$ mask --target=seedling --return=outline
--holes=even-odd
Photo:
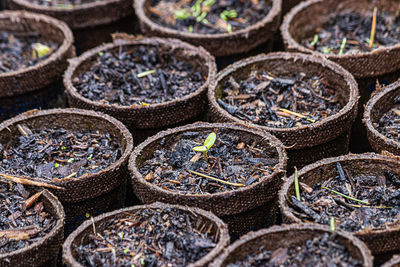
[[[193,31],[193,27],[191,24],[188,28],[188,30],[191,34]]]
[[[55,163],[54,166],[56,168],[58,168],[60,165],[57,163]]]
[[[332,217],[330,219],[330,227],[332,232],[336,231],[335,230],[335,219],[336,218]]]
[[[373,15],[371,27],[371,32],[369,40],[369,46],[371,49],[374,45],[374,42],[376,30],[377,16],[377,8],[375,7],[374,6]]]
[[[174,16],[176,19],[183,20],[189,18],[191,16],[190,12],[189,12],[185,9],[179,9],[181,10],[176,10],[174,14]]]
[[[155,73],[157,71],[154,69],[152,70],[150,70],[142,72],[138,74],[137,75],[138,78],[142,78],[151,74]]]
[[[313,41],[309,44],[314,47],[317,43],[319,38],[318,34],[315,34],[314,37]]]
[[[236,18],[238,15],[237,11],[235,10],[224,10],[224,11],[220,13],[220,18],[224,20],[224,21],[228,21],[228,19]]]
[[[205,141],[203,146],[199,146],[193,147],[193,150],[197,152],[202,152],[204,156],[204,159],[207,160],[208,158],[207,153],[209,149],[213,146],[216,140],[216,134],[213,132],[209,134]]]
[[[301,201],[300,192],[298,177],[298,174],[297,167],[294,167],[295,170],[294,175],[294,180],[295,188],[296,198],[300,201]]]
[[[41,58],[50,54],[51,52],[51,48],[46,45],[40,43],[37,43],[33,44],[32,56],[34,59]]]
[[[342,55],[347,41],[347,39],[345,36],[342,41],[338,55]]]
[[[326,46],[322,47],[322,53],[327,54],[329,54],[330,53],[332,49],[329,47]]]

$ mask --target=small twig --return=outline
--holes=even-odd
[[[23,210],[25,210],[31,207],[36,200],[42,195],[43,191],[41,191],[33,195],[24,202],[22,208],[23,206]]]
[[[216,178],[202,173],[190,170],[187,171],[189,172],[196,175],[209,179],[222,183],[233,186],[240,187],[245,187],[246,185],[238,183],[233,183]]]
[[[374,6],[373,15],[371,28],[371,32],[369,40],[369,46],[371,49],[374,45],[374,42],[376,30],[377,16],[377,8],[375,7]]]
[[[331,191],[331,192],[346,198],[352,200],[366,205],[370,205],[370,203],[354,198],[341,193],[335,190],[322,186],[321,188],[326,190]]]
[[[297,167],[294,167],[295,171],[294,174],[294,178],[295,190],[296,196],[299,201],[301,201],[300,192],[298,177],[298,174]]]
[[[306,120],[311,122],[313,123],[316,121],[312,119],[311,119],[304,115],[300,114],[296,112],[291,111],[283,108],[280,108],[279,110],[285,113],[296,116],[300,118],[306,119]]]
[[[29,185],[34,186],[44,187],[61,190],[64,190],[64,188],[41,182],[39,182],[23,178],[13,176],[2,174],[0,172],[0,177],[2,177],[4,178],[12,181],[18,183],[25,185]]]
[[[137,78],[142,78],[148,75],[155,73],[157,71],[154,69],[152,70],[150,70],[142,72],[138,74],[137,73]]]

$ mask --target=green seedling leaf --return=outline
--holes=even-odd
[[[319,38],[318,34],[315,34],[314,37],[313,41],[309,44],[312,46],[315,46],[317,43]]]
[[[98,54],[100,57],[104,55],[104,52],[98,52]]]
[[[128,249],[130,248],[126,248],[124,251],[124,254],[128,254],[130,250]]]
[[[227,28],[227,32],[230,33],[232,33],[232,25],[230,24],[228,24]]]
[[[235,18],[239,15],[238,14],[236,10],[224,10],[224,11],[220,13],[220,18],[224,20],[225,21],[227,21],[229,17],[230,18]]]
[[[180,20],[184,20],[190,17],[191,16],[190,12],[189,12],[185,9],[179,9],[181,10],[176,10],[174,14],[174,16],[175,18]]]
[[[68,158],[68,163],[73,163],[74,159],[75,158],[70,158],[69,160]]]
[[[41,58],[50,54],[51,52],[51,48],[46,45],[40,43],[36,43],[34,44],[33,45],[32,56],[34,59],[39,58]]]
[[[157,71],[154,69],[152,70],[144,71],[144,72],[137,74],[138,79],[139,78],[142,78],[148,75],[155,73]]]
[[[145,265],[145,261],[144,258],[142,258],[140,259],[140,263],[143,267]]]
[[[216,134],[213,132],[209,134],[204,143],[204,145],[207,149],[208,150],[213,146],[216,140]]]
[[[330,227],[332,232],[336,231],[335,230],[335,219],[336,218],[332,217],[330,219]]]
[[[91,160],[93,158],[93,154],[91,154],[86,158],[89,160]]]
[[[301,201],[300,192],[299,184],[298,175],[297,167],[294,167],[295,170],[294,175],[294,182],[295,188],[296,198],[300,201]]]
[[[215,0],[205,0],[203,3],[204,6],[209,6],[209,7],[215,4]]]
[[[54,166],[56,168],[58,168],[60,165],[57,163],[55,163]]]
[[[196,18],[197,23],[198,22],[202,22],[205,18],[207,15],[207,13],[206,12],[202,12],[201,15]]]
[[[201,152],[203,153],[208,151],[208,148],[205,146],[195,146],[197,147],[193,147],[193,150],[197,152]]]
[[[60,148],[62,149],[60,150],[64,150],[68,149],[64,146]]]
[[[347,39],[345,36],[342,41],[338,55],[342,55],[347,41]]]
[[[200,16],[201,12],[201,4],[203,0],[197,0],[195,4],[194,5],[191,9],[192,9],[192,13],[193,17],[197,17]]]
[[[332,49],[328,47],[324,46],[323,48],[322,46],[322,53],[327,54],[331,53],[331,51]]]
[[[193,31],[193,27],[191,24],[188,28],[188,30],[191,34]]]

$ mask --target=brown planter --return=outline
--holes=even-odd
[[[400,267],[400,255],[397,255],[395,256],[389,261],[382,265],[382,267]]]
[[[112,41],[111,34],[117,31],[134,32],[138,27],[134,26],[137,24],[131,4],[131,0],[109,0],[95,1],[88,3],[73,6],[69,8],[58,7],[39,5],[33,3],[28,0],[9,0],[10,9],[21,10],[26,10],[51,16],[63,21],[73,30],[78,52],[80,54],[89,49],[97,46],[103,43]]]
[[[185,41],[194,45],[203,47],[215,56],[219,57],[245,53],[251,50],[273,38],[275,32],[279,26],[281,18],[281,0],[273,0],[272,8],[266,17],[259,22],[242,30],[230,33],[212,34],[202,34],[183,32],[159,25],[152,21],[149,17],[149,13],[148,9],[150,5],[151,0],[134,0],[134,6],[135,12],[138,18],[142,32],[146,35],[153,36],[157,36],[175,38]]]
[[[214,79],[216,72],[216,65],[213,57],[205,50],[174,39],[149,38],[139,39],[131,39],[129,40],[118,39],[112,44],[107,44],[91,50],[76,58],[70,61],[70,65],[65,74],[64,79],[64,83],[69,100],[70,106],[99,111],[111,115],[124,123],[131,131],[136,132],[140,135],[144,134],[142,130],[148,131],[151,136],[152,130],[159,130],[163,127],[170,127],[177,124],[192,120],[200,116],[205,112],[207,107],[206,100],[206,92],[210,82]],[[191,62],[207,79],[205,83],[194,92],[181,98],[175,99],[167,102],[145,106],[132,106],[111,105],[105,104],[99,101],[92,101],[80,95],[72,83],[73,79],[90,67],[93,61],[97,59],[99,52],[115,49],[119,49],[120,46],[129,47],[134,47],[139,45],[156,46],[162,50],[167,51],[173,51],[175,55],[182,58],[186,61]],[[143,140],[148,136],[145,136],[140,139]]]
[[[189,214],[193,215],[193,222],[198,221],[213,226],[209,228],[218,238],[217,246],[202,258],[188,266],[193,267],[198,267],[205,266],[221,253],[225,246],[229,245],[229,237],[226,225],[217,217],[212,213],[193,207],[171,205],[163,203],[152,203],[154,204],[131,207],[114,211],[106,214],[101,215],[95,218],[93,222],[89,220],[86,221],[67,238],[63,246],[63,261],[66,266],[71,267],[83,267],[77,260],[76,257],[77,257],[74,247],[88,242],[86,236],[93,233],[93,226],[97,229],[101,229],[108,219],[115,217],[123,217],[125,212],[133,212],[138,210],[174,208]]]
[[[109,133],[121,143],[122,155],[116,162],[94,174],[88,173],[76,178],[66,178],[50,181],[38,178],[30,178],[35,180],[40,181],[64,188],[63,190],[57,189],[50,189],[51,192],[56,195],[64,206],[66,213],[66,223],[65,232],[68,233],[84,219],[86,214],[96,215],[105,212],[122,207],[124,200],[126,179],[128,175],[127,165],[129,156],[133,148],[132,136],[123,124],[115,119],[107,115],[91,111],[74,109],[53,109],[55,110],[36,111],[29,111],[0,124],[0,143],[17,142],[19,134],[16,125],[23,123],[31,129],[38,129],[52,127],[61,127],[68,130],[79,129],[96,130]]]
[[[46,190],[45,189],[39,199],[44,205],[44,209],[56,219],[56,223],[53,229],[46,235],[38,241],[33,243],[30,245],[18,250],[0,255],[0,266],[7,267],[19,266],[23,267],[48,266],[56,266],[58,254],[62,244],[64,236],[64,221],[65,217],[63,208],[60,202],[53,194]],[[28,191],[35,192],[37,188],[27,188]]]
[[[394,98],[400,95],[400,80],[386,87],[384,90],[377,92],[373,96],[368,102],[365,109],[363,122],[367,130],[368,138],[370,143],[372,147],[375,152],[380,153],[384,151],[387,151],[393,154],[400,156],[400,142],[387,137],[378,131],[373,125],[378,122],[381,117],[393,107]]]
[[[2,11],[0,14],[0,30],[9,30],[21,32],[32,31],[38,32],[45,38],[59,44],[59,48],[46,59],[30,67],[0,74],[0,121],[9,118],[27,110],[35,108],[46,108],[58,98],[62,97],[62,85],[60,82],[62,76],[68,65],[67,60],[75,55],[75,50],[73,46],[73,38],[72,33],[66,24],[60,21],[47,16],[21,11]]]
[[[307,240],[320,236],[325,233],[332,233],[328,227],[312,224],[294,224],[290,225],[276,226],[258,231],[249,233],[242,237],[224,250],[223,254],[218,257],[210,266],[220,267],[227,266],[230,264],[234,264],[236,261],[245,259],[248,254],[258,251],[261,246],[266,250],[275,250],[281,247],[286,248],[304,243]],[[360,240],[345,232],[341,231],[335,231],[335,240],[339,241],[341,245],[345,246],[351,256],[361,261],[363,266],[368,267],[372,267],[372,257],[370,251]],[[328,266],[330,262],[320,262],[321,266]]]
[[[296,53],[272,53],[267,55],[261,55],[236,62],[220,72],[210,86],[208,93],[208,97],[210,104],[210,117],[212,121],[225,122],[235,122],[248,125],[253,128],[259,129],[270,133],[276,136],[287,148],[288,158],[288,171],[291,172],[294,166],[300,167],[320,159],[331,156],[335,156],[348,153],[349,145],[349,136],[351,128],[357,112],[358,91],[357,84],[351,74],[337,64],[318,57]],[[242,120],[230,114],[218,104],[217,99],[220,98],[223,89],[221,85],[231,76],[237,81],[247,77],[252,68],[262,68],[279,75],[286,75],[290,76],[292,72],[304,72],[310,75],[324,76],[334,88],[340,90],[344,100],[342,109],[337,113],[323,120],[308,125],[290,128],[275,128],[259,125]]]
[[[235,236],[239,236],[249,231],[272,225],[276,223],[277,206],[276,199],[276,194],[282,182],[282,177],[285,173],[286,163],[286,156],[282,144],[274,137],[266,133],[234,124],[220,124],[196,123],[191,125],[171,129],[159,133],[137,146],[129,160],[129,168],[131,175],[131,185],[134,192],[139,199],[144,203],[149,203],[160,201],[168,203],[198,207],[212,212],[218,216],[227,223],[231,234]],[[167,146],[174,144],[184,132],[195,131],[205,131],[210,132],[216,130],[222,131],[240,136],[245,140],[257,140],[261,141],[264,147],[273,147],[276,152],[279,161],[270,175],[263,177],[257,182],[245,187],[230,191],[203,195],[166,190],[156,185],[145,180],[139,169],[146,160],[150,159],[159,145],[160,141],[165,138]]]
[[[336,163],[339,162],[345,168],[355,177],[361,172],[367,170],[373,173],[378,173],[384,168],[390,171],[396,175],[400,175],[400,164],[398,160],[390,157],[386,157],[371,153],[366,153],[358,155],[354,154],[333,158],[325,159],[307,166],[300,170],[298,174],[299,180],[312,188],[316,183],[325,181],[337,175]],[[368,247],[374,255],[384,254],[394,251],[399,250],[400,246],[400,225],[393,227],[389,227],[385,230],[379,229],[375,230],[371,229],[352,233],[366,243]],[[294,194],[295,191],[293,182],[295,177],[292,174],[284,183],[279,193],[279,203],[284,223],[299,223],[303,221],[296,216],[293,209],[288,203],[287,199]]]

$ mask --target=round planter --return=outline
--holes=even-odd
[[[188,265],[192,267],[197,266],[205,266],[221,253],[225,246],[229,245],[229,237],[226,225],[217,217],[211,213],[194,207],[171,205],[163,203],[155,203],[148,205],[136,206],[118,210],[98,216],[92,220],[87,220],[67,238],[63,246],[63,261],[66,266],[78,267],[82,266],[77,260],[77,254],[74,250],[75,246],[88,243],[87,236],[93,234],[93,229],[101,229],[108,220],[116,217],[119,218],[123,217],[126,213],[149,209],[157,209],[161,210],[166,209],[176,209],[192,216],[194,222],[198,222],[202,224],[206,224],[208,229],[216,236],[217,244],[210,252],[200,259],[195,262]],[[202,232],[208,231],[205,228]]]
[[[131,175],[132,188],[137,197],[144,203],[151,203],[156,201],[160,201],[168,203],[198,207],[212,212],[218,216],[227,223],[231,234],[235,236],[239,236],[251,230],[257,229],[275,224],[277,210],[276,195],[282,181],[282,177],[285,173],[286,163],[286,155],[282,145],[277,139],[270,135],[250,128],[232,124],[222,124],[196,123],[194,124],[171,129],[161,132],[156,135],[149,138],[138,146],[137,146],[129,160],[129,168]],[[258,181],[247,186],[228,191],[209,194],[202,194],[186,193],[179,191],[166,190],[159,186],[145,180],[145,177],[138,171],[145,161],[153,157],[153,154],[159,145],[161,140],[165,140],[166,147],[169,147],[176,143],[185,132],[197,131],[202,132],[212,132],[216,130],[220,133],[231,133],[242,138],[246,142],[252,140],[256,142],[262,142],[262,147],[269,148],[273,148],[276,157],[278,161],[271,174],[261,177]]]
[[[323,182],[337,175],[337,164],[338,162],[351,173],[354,178],[359,174],[364,173],[368,170],[370,174],[379,175],[382,169],[389,170],[397,176],[400,174],[400,166],[398,160],[394,158],[386,157],[371,153],[366,153],[358,155],[354,154],[333,158],[325,159],[312,164],[305,167],[298,172],[299,182],[303,182],[312,188],[316,183]],[[385,229],[366,229],[357,231],[352,233],[366,243],[368,247],[374,255],[385,254],[399,249],[400,231],[400,225],[393,227],[389,226]],[[299,223],[303,221],[295,213],[291,205],[289,205],[287,199],[294,195],[295,191],[294,186],[294,175],[291,175],[284,183],[279,193],[279,203],[284,223]]]
[[[170,127],[174,125],[192,120],[204,113],[207,107],[206,100],[206,92],[210,82],[214,79],[216,72],[216,66],[213,57],[205,50],[174,39],[147,38],[141,39],[133,39],[129,40],[118,39],[112,44],[107,44],[89,51],[77,58],[70,61],[70,65],[65,74],[64,79],[64,83],[69,100],[70,106],[99,111],[111,115],[124,123],[131,131],[135,132],[139,135],[144,135],[145,130],[156,130],[166,126]],[[162,51],[172,52],[175,56],[193,64],[202,74],[207,77],[205,83],[194,92],[177,99],[161,103],[144,106],[125,106],[113,104],[105,104],[99,101],[93,101],[82,96],[73,85],[73,79],[83,72],[90,68],[91,64],[99,57],[98,53],[105,51],[119,49],[121,46],[125,48],[134,48],[141,45],[152,47],[157,47]],[[143,136],[141,140],[145,139],[148,136]]]
[[[400,255],[395,255],[391,260],[382,265],[382,267],[399,267],[400,265]]]
[[[53,194],[46,190],[43,190],[43,192],[37,201],[42,201],[45,210],[55,218],[56,222],[52,230],[46,235],[38,241],[33,243],[30,245],[20,249],[4,254],[0,254],[0,265],[5,267],[20,266],[26,267],[35,266],[56,266],[59,251],[61,247],[64,237],[64,211],[62,206],[58,199]],[[36,192],[37,188],[26,188],[30,192]]]
[[[208,97],[210,104],[210,116],[212,121],[225,122],[235,122],[248,125],[251,127],[268,132],[276,136],[287,148],[288,158],[288,171],[292,172],[292,167],[296,166],[300,167],[320,159],[331,156],[335,156],[348,153],[350,131],[357,112],[358,91],[357,84],[351,74],[338,65],[325,59],[297,53],[273,53],[266,55],[260,55],[236,62],[223,70],[219,72],[214,82],[209,86]],[[247,78],[252,70],[256,68],[273,72],[276,76],[283,75],[291,76],[295,72],[304,72],[309,75],[323,76],[332,86],[338,90],[343,97],[342,109],[337,113],[317,122],[308,125],[298,126],[290,128],[276,128],[260,125],[237,118],[226,111],[217,101],[221,96],[224,89],[222,85],[231,77],[234,77],[236,81]]]
[[[373,267],[371,254],[366,245],[356,238],[342,231],[337,231],[333,234],[328,227],[310,224],[295,224],[291,225],[275,226],[268,229],[263,229],[259,231],[249,233],[242,237],[225,249],[223,253],[211,265],[220,267],[235,263],[236,261],[243,260],[250,254],[256,252],[261,247],[266,250],[271,250],[273,251],[279,248],[288,248],[294,246],[298,246],[306,241],[324,234],[327,233],[331,235],[335,235],[335,239],[348,250],[350,255],[361,262],[363,267]],[[330,262],[320,262],[321,266],[329,266]]]
[[[47,183],[64,189],[49,189],[52,193],[56,195],[64,206],[66,213],[66,228],[65,232],[70,232],[80,221],[84,220],[87,213],[94,215],[98,214],[122,207],[124,200],[124,192],[127,174],[128,172],[127,168],[128,158],[133,148],[132,136],[123,124],[115,119],[107,115],[91,111],[74,109],[54,109],[52,110],[38,111],[36,110],[27,112],[4,122],[0,124],[0,143],[3,144],[17,142],[20,135],[16,125],[23,124],[29,128],[38,130],[43,129],[48,129],[49,127],[62,128],[69,130],[97,130],[100,132],[110,134],[113,138],[118,140],[121,147],[122,153],[118,160],[101,170],[95,173],[88,173],[76,178],[67,178],[48,180],[41,178],[27,177],[30,179]]]
[[[157,36],[175,38],[188,42],[194,45],[203,47],[215,56],[219,57],[237,54],[246,53],[273,38],[275,31],[279,28],[281,13],[281,0],[273,0],[271,9],[267,16],[260,21],[242,30],[231,32],[233,33],[207,34],[203,34],[183,32],[170,28],[159,25],[150,19],[148,10],[151,3],[151,0],[134,0],[134,6],[135,12],[138,18],[142,32],[147,35],[152,36]]]
[[[365,109],[364,113],[364,117],[363,121],[367,131],[369,141],[372,147],[375,152],[380,153],[384,151],[387,151],[393,154],[400,156],[400,141],[396,141],[384,135],[377,130],[373,125],[378,122],[381,117],[392,108],[394,103],[394,99],[400,94],[400,80],[388,86],[383,90],[376,93],[368,102]]]
[[[67,60],[75,55],[75,51],[73,45],[73,38],[72,33],[66,24],[60,21],[47,16],[20,11],[2,11],[0,14],[0,29],[8,31],[25,32],[38,32],[45,38],[54,42],[59,45],[58,49],[47,58],[32,66],[0,74],[0,120],[4,120],[30,109],[37,108],[47,108],[53,102],[62,95],[60,79],[68,65]]]
[[[48,15],[63,21],[73,30],[77,48],[79,54],[102,43],[111,41],[111,34],[117,31],[131,32],[135,32],[136,21],[130,0],[108,0],[94,1],[90,3],[75,5],[68,7],[45,6],[33,3],[29,0],[9,0],[10,8],[16,10],[26,10],[42,14]]]

